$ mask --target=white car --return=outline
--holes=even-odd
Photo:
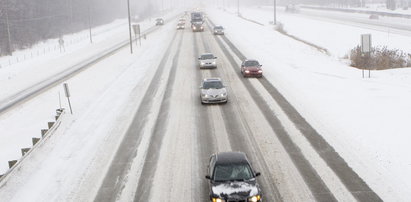
[[[228,101],[228,96],[226,88],[223,84],[222,80],[219,78],[207,78],[202,81],[200,88],[200,99],[202,104],[211,103],[227,103]]]
[[[198,59],[199,63],[199,67],[202,68],[216,68],[217,66],[217,60],[216,62],[217,57],[216,57],[211,53],[205,53],[201,55],[200,56]]]

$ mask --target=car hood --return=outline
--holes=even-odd
[[[202,94],[205,94],[213,96],[215,95],[219,95],[225,93],[226,93],[226,89],[224,88],[220,88],[222,89],[203,89],[201,90]]]
[[[216,59],[201,59],[198,61],[206,63],[211,63],[216,61]]]
[[[214,182],[212,185],[212,189],[213,197],[218,197],[224,199],[232,199],[243,200],[249,197],[256,196],[254,195],[260,194],[258,185],[255,180],[250,180],[252,181],[246,181],[224,182]]]
[[[257,66],[249,66],[244,68],[247,70],[252,71],[256,71],[261,70],[261,68]]]

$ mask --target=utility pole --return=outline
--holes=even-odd
[[[272,0],[275,1],[273,3],[274,15],[274,19],[273,24],[276,25],[277,24],[276,20],[277,22],[276,17],[276,0]]]
[[[240,16],[240,9],[239,8],[240,4],[240,0],[237,0],[237,15]]]
[[[89,2],[88,9],[88,16],[89,30],[90,43],[93,43],[92,39],[91,24],[91,11],[90,4]]]
[[[7,51],[8,55],[10,55],[11,56],[13,51],[12,50],[11,38],[10,31],[9,21],[8,12],[8,0],[5,0],[5,5],[6,3],[5,8],[6,21],[7,37]]]
[[[133,52],[132,41],[131,26],[131,22],[130,9],[130,5],[129,0],[127,0],[128,10],[128,14],[129,30],[130,46],[131,55]]]

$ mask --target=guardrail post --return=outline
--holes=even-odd
[[[22,155],[23,156],[25,156],[28,151],[29,153],[30,148],[23,148],[21,149]]]
[[[49,129],[53,126],[55,122],[48,122],[48,127]]]
[[[48,131],[48,129],[42,129],[41,132],[41,136],[44,137],[44,136]]]
[[[9,167],[10,168],[12,168],[17,162],[17,160],[11,160],[13,161],[8,161]]]
[[[40,138],[34,138],[33,136],[32,140],[33,146],[39,142],[40,140]]]

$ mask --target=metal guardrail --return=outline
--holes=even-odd
[[[388,12],[375,11],[357,10],[358,9],[341,8],[324,7],[308,6],[300,6],[300,8],[314,9],[318,10],[335,11],[351,13],[371,14],[379,15],[380,16],[395,17],[406,18],[411,19],[411,15],[409,14],[392,13]]]
[[[33,144],[32,148],[22,148],[22,156],[20,159],[16,160],[9,161],[9,165],[10,167],[5,173],[1,175],[0,179],[0,183],[7,178],[10,173],[19,166],[24,159],[32,153],[35,149],[41,145],[43,145],[47,139],[52,136],[57,129],[61,124],[63,118],[65,114],[65,110],[63,109],[60,109],[56,110],[56,121],[54,122],[48,122],[49,129],[42,129],[41,131],[42,137],[40,138],[32,138],[32,142]]]

